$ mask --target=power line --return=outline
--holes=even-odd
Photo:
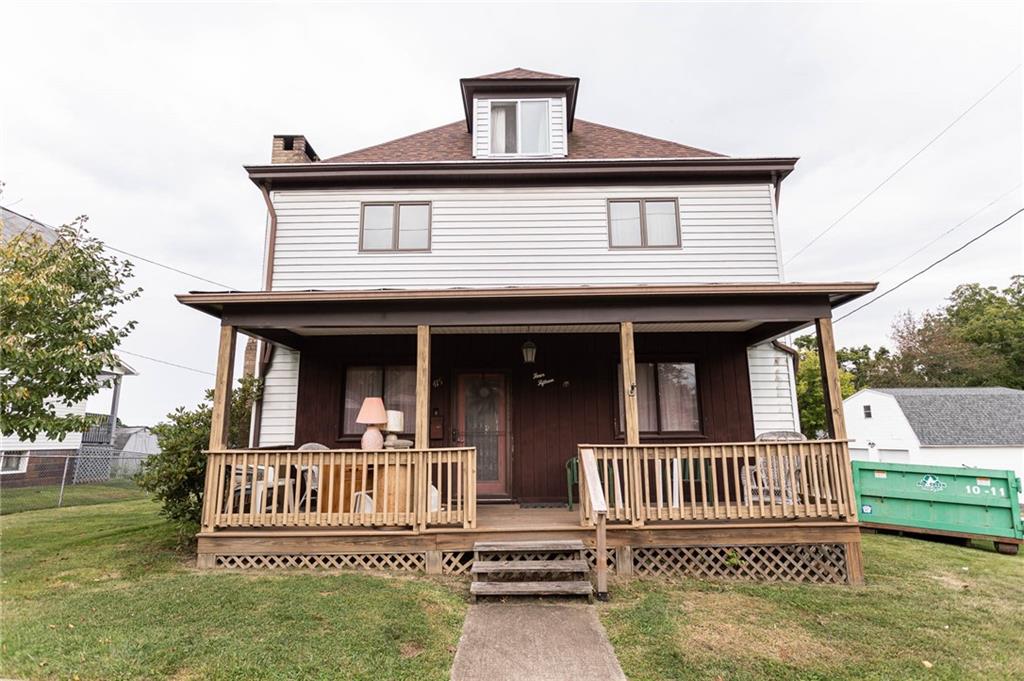
[[[1022,186],[1019,182],[1015,187],[990,202],[960,222],[940,234],[930,241],[908,255],[876,276],[875,278],[879,279],[883,276],[929,247],[945,236],[949,234],[968,222],[981,213],[1007,196],[1015,192]]]
[[[897,168],[880,183],[873,188],[850,208],[808,242],[783,264],[787,265],[804,252],[853,212],[869,198],[891,180],[961,120],[981,103],[1016,72],[1022,67],[1019,62],[1015,67],[936,135]]]
[[[152,361],[174,367],[194,372],[211,376],[216,376],[213,372],[202,370],[149,356],[120,349],[114,351],[118,354],[124,354]]]
[[[228,290],[236,290],[234,287],[197,275],[188,272],[145,257],[116,248],[105,243],[103,248],[152,264],[170,271],[184,275],[198,280],[203,281]]]
[[[1024,208],[1020,208],[1004,219],[968,241],[939,259],[933,262],[923,269],[882,293],[851,311],[835,319],[833,323],[837,323],[886,296],[956,254],[1001,226],[1005,224],[1024,211]]]

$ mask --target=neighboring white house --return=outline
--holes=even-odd
[[[856,460],[1013,470],[1024,479],[1024,391],[998,387],[983,388],[911,388],[862,390],[843,401],[852,458]]]

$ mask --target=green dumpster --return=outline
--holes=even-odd
[[[863,526],[949,536],[993,540],[999,552],[1015,554],[1024,539],[1018,494],[1021,484],[1013,471],[860,461],[852,461],[852,468],[860,521]]]

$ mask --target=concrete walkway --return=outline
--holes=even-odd
[[[451,673],[451,681],[625,681],[625,677],[593,607],[581,604],[499,603],[472,604],[466,618]]]

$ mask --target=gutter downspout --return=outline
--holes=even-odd
[[[267,248],[265,262],[265,270],[264,291],[272,290],[277,224],[277,214],[270,195],[270,182],[263,182],[259,186],[268,211],[269,221],[267,236]],[[263,399],[261,389],[259,398],[254,402],[252,423],[251,446],[255,448],[260,446],[260,434],[262,421]],[[257,359],[257,378],[264,379],[273,354],[273,347],[263,341],[259,341],[261,350],[260,355]]]
[[[265,273],[264,290],[269,292],[272,288],[274,260],[276,240],[277,224],[277,214],[270,196],[270,182],[260,183],[260,189],[267,207],[269,218],[269,223],[267,237],[267,249],[265,263]]]

